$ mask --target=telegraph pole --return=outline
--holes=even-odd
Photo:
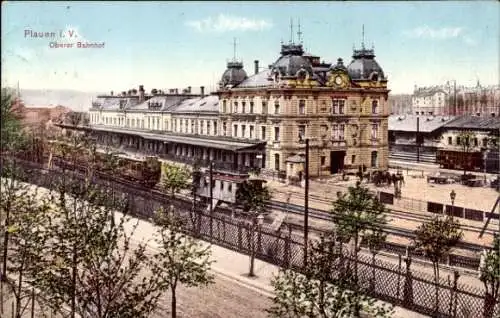
[[[419,126],[420,122],[418,114],[417,116],[417,124],[416,137],[417,155],[417,163],[421,162],[420,161],[420,152],[419,135],[419,131],[420,127]]]
[[[305,188],[304,209],[304,268],[308,267],[307,266],[308,256],[308,218],[309,210],[308,203],[309,181],[309,139],[306,137],[305,142],[306,151],[305,149],[305,167],[304,171],[305,177]]]

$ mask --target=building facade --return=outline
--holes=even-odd
[[[416,88],[413,94],[412,98],[412,102],[413,114],[418,115],[445,115],[446,108],[448,100],[448,95],[446,91],[439,87],[431,87],[429,88],[425,87],[423,88]]]
[[[174,160],[192,162],[196,159],[213,162],[228,169],[257,168],[267,172],[278,172],[291,178],[303,179],[305,156],[305,139],[309,139],[309,176],[323,176],[361,167],[384,169],[388,167],[388,117],[390,113],[388,101],[387,77],[376,61],[374,51],[363,47],[353,52],[352,61],[346,67],[340,58],[333,64],[321,63],[320,58],[304,52],[302,45],[291,43],[282,46],[279,58],[267,68],[261,71],[256,60],[254,74],[248,76],[241,62],[234,60],[228,63],[220,81],[219,91],[206,96],[202,86],[199,94],[191,94],[191,87],[179,94],[177,89],[166,92],[154,90],[148,95],[141,85],[138,91],[133,90],[117,95],[99,96],[93,103],[89,113],[91,130],[99,133],[99,141],[111,144],[118,149],[159,155]]]

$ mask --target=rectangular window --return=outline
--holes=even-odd
[[[299,141],[304,141],[305,139],[306,130],[306,126],[304,125],[299,125],[298,128],[298,135]]]
[[[478,145],[478,140],[479,139],[475,138],[473,140],[473,144],[476,148]]]
[[[207,127],[206,134],[209,135],[211,134],[211,124],[209,120],[207,120]]]
[[[340,100],[339,101],[339,114],[344,114],[344,111],[345,101],[346,100],[342,99]]]
[[[482,141],[482,143],[483,147],[487,147],[488,143],[488,139],[487,138],[483,138]],[[449,140],[451,140],[451,137],[449,137]],[[448,143],[451,144],[451,143],[452,142]]]
[[[278,171],[280,170],[280,158],[279,154],[275,154],[274,156],[275,166],[275,170]]]
[[[213,124],[214,124],[214,135],[218,135],[217,127],[217,123],[215,120]]]
[[[279,142],[280,140],[280,129],[279,127],[275,127],[274,130],[274,141]]]
[[[188,121],[186,118],[184,128],[184,132],[187,133],[188,131]]]
[[[263,126],[261,128],[261,138],[262,140],[266,140],[266,128],[267,127]]]
[[[275,109],[274,113],[277,114],[281,113],[280,112],[280,105],[278,100],[276,100],[275,103]]]
[[[224,188],[224,183],[221,179],[220,184],[220,190],[223,190]]]
[[[299,100],[299,114],[304,115],[305,113],[305,107],[306,103],[305,100]]]
[[[249,138],[252,139],[254,138],[254,126],[249,126]]]
[[[236,113],[238,112],[238,102],[235,101],[234,103],[233,112]]]
[[[246,125],[242,125],[241,128],[241,137],[244,138],[246,137]]]
[[[450,137],[452,136],[448,137],[448,145],[452,145],[452,137]]]
[[[195,120],[191,120],[191,133],[194,134],[195,132]]]
[[[250,113],[253,114],[254,112],[254,103],[252,100],[250,103]]]
[[[232,185],[230,182],[228,185],[228,192],[232,192]]]
[[[242,111],[240,112],[245,113],[246,111],[246,102],[242,102]]]
[[[461,140],[460,137],[457,137],[456,140],[456,145],[460,145],[461,144]]]
[[[355,164],[356,155],[352,155],[351,158],[351,163],[354,164]]]
[[[326,157],[325,156],[321,156],[321,166],[324,166],[326,162]]]
[[[377,114],[378,112],[378,102],[377,100],[373,100],[372,103],[372,114]]]
[[[344,124],[340,124],[339,127],[339,140],[344,140],[344,136],[345,126]]]
[[[371,137],[372,139],[376,139],[378,135],[378,125],[376,124],[372,124],[372,128]]]
[[[238,129],[238,125],[233,125],[233,137],[237,137],[238,133],[237,135]]]
[[[321,137],[323,137],[323,138],[327,136],[328,130],[328,126],[326,125],[321,125]]]
[[[332,127],[332,136],[333,140],[338,140],[338,126],[337,124],[333,124]]]
[[[266,101],[263,101],[262,104],[262,114],[267,114],[268,112],[268,106]]]
[[[226,100],[223,100],[222,107],[223,105],[223,113],[226,113],[227,104]]]
[[[338,108],[339,100],[335,99],[332,99],[332,114],[337,114],[338,112]]]
[[[227,135],[227,122],[223,122],[222,125],[222,135],[225,136]]]

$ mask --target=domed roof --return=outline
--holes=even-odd
[[[237,85],[247,79],[247,75],[243,68],[243,63],[234,61],[232,62],[228,62],[227,64],[227,68],[223,74],[220,83],[221,86],[224,87],[228,85],[233,86]]]
[[[349,76],[354,80],[386,80],[383,70],[375,60],[374,50],[368,50],[363,47],[361,50],[354,50],[353,56],[353,61],[349,64],[347,68]]]
[[[301,45],[289,44],[291,45],[282,45],[281,55],[278,59],[272,66],[271,73],[279,72],[283,76],[297,76],[299,71],[302,70],[306,72],[311,76],[313,75],[313,71],[311,63],[308,58],[303,56],[304,52]]]

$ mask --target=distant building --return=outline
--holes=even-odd
[[[428,87],[419,87],[415,86],[412,98],[412,114],[417,115],[449,115],[453,116],[462,115],[489,116],[498,116],[500,113],[500,86],[481,86],[478,80],[476,87],[467,87],[449,82],[443,85]]]
[[[412,98],[412,106],[413,114],[418,115],[445,115],[446,111],[445,112],[447,101],[448,95],[446,91],[441,88],[437,87],[425,87],[423,88],[419,88],[414,91]]]

